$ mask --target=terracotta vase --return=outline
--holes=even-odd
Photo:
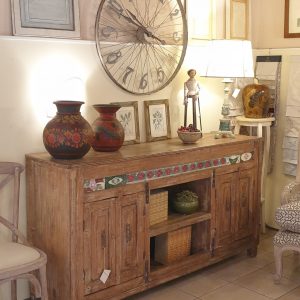
[[[268,117],[269,108],[270,100],[270,92],[268,86],[261,84],[251,84],[244,87],[243,94],[244,113],[246,118],[264,118]]]
[[[124,129],[120,122],[116,118],[116,112],[120,109],[120,105],[106,104],[98,104],[93,106],[100,114],[98,118],[93,122],[92,127],[95,134],[94,142],[92,146],[95,151],[117,151],[122,145],[124,141]]]
[[[61,159],[78,159],[83,157],[90,149],[93,141],[94,135],[91,127],[87,121],[82,116],[80,112],[80,107],[85,102],[73,101],[57,101],[53,103],[57,106],[57,113],[55,117],[46,124],[43,133],[43,141],[46,149],[54,158]]]

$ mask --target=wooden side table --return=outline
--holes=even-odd
[[[253,127],[257,128],[257,137],[263,137],[263,128],[265,128],[264,142],[263,153],[261,185],[261,229],[264,234],[265,232],[265,181],[267,174],[268,159],[269,155],[270,145],[270,127],[275,119],[274,117],[256,119],[252,118],[247,118],[243,116],[237,116],[236,119],[235,134],[239,134],[240,130],[240,126],[246,126],[250,127],[250,134],[253,135],[252,132]]]

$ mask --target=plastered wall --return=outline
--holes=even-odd
[[[99,61],[96,51],[95,42],[82,41],[9,37],[0,37],[0,123],[0,134],[1,138],[0,161],[16,161],[24,164],[26,153],[45,151],[42,141],[42,132],[44,127],[49,120],[48,113],[53,101],[57,99],[62,84],[71,78],[81,79],[82,85],[82,100],[86,102],[82,107],[82,115],[91,123],[98,116],[92,105],[98,103],[108,103],[118,101],[139,101],[139,115],[141,140],[145,142],[145,129],[143,105],[143,100],[169,99],[170,103],[171,126],[172,136],[176,136],[176,130],[183,122],[183,84],[187,77],[186,72],[194,63],[193,59],[184,62],[182,70],[169,86],[157,93],[146,96],[137,96],[127,93],[116,86],[105,73]],[[202,87],[201,94],[201,109],[203,129],[206,132],[217,130],[220,111],[216,107],[221,107],[223,100],[223,85],[220,79],[207,79],[199,78]],[[25,174],[23,174],[21,188],[20,230],[26,232]],[[9,300],[9,289],[5,286],[0,286],[0,300]],[[20,299],[24,299],[27,294],[27,287],[24,283],[19,290]],[[8,211],[8,205],[0,202],[0,211]],[[4,237],[0,231],[0,239]]]

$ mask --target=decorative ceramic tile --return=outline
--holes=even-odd
[[[149,181],[167,177],[174,176],[185,173],[198,172],[196,171],[203,170],[213,168],[225,165],[237,164],[243,162],[248,161],[253,158],[253,153],[244,153],[241,155],[235,155],[209,160],[199,161],[176,165],[158,168],[154,169],[144,170],[127,174],[118,175],[110,177],[106,177],[103,179],[90,179],[85,180],[84,184],[84,188],[85,192],[91,192],[100,190],[105,189],[114,188],[123,185]]]
[[[117,176],[105,177],[105,189],[114,188],[119,186],[124,185],[127,183],[127,176],[125,175],[115,175]]]
[[[103,178],[99,178],[101,179],[92,179],[88,180],[88,179],[84,181],[84,188],[85,192],[92,192],[102,190],[106,189],[105,188],[105,179]]]

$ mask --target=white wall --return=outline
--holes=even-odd
[[[294,47],[300,47],[300,38],[284,38],[284,14],[285,0],[250,0],[251,6],[251,26],[253,47],[256,49],[289,48]]]
[[[180,73],[168,87],[157,93],[143,97],[129,94],[118,87],[111,81],[105,73],[99,61],[94,43],[85,41],[6,37],[0,37],[0,124],[0,134],[1,138],[0,161],[13,161],[24,163],[26,153],[45,151],[42,141],[42,132],[46,123],[51,119],[47,117],[50,107],[55,107],[51,103],[60,96],[62,85],[70,78],[81,78],[85,103],[81,110],[84,117],[91,123],[98,116],[92,105],[98,103],[109,103],[115,101],[139,101],[141,139],[145,142],[145,130],[143,114],[143,100],[169,99],[170,107],[172,136],[176,136],[176,130],[183,122],[183,83],[187,78],[186,71],[194,65],[202,56],[197,55],[191,59],[189,52],[187,54],[187,59]],[[213,130],[217,130],[223,98],[223,85],[219,79],[206,79],[200,78],[202,89],[200,97],[201,101],[202,121],[204,133]],[[21,231],[26,232],[26,210],[25,187],[25,175],[22,175],[21,192],[20,227]],[[8,286],[0,286],[0,300],[10,300]],[[23,300],[27,293],[26,285],[22,284],[19,297]],[[0,202],[0,211],[8,211],[8,205]],[[4,236],[0,233],[0,238]]]

